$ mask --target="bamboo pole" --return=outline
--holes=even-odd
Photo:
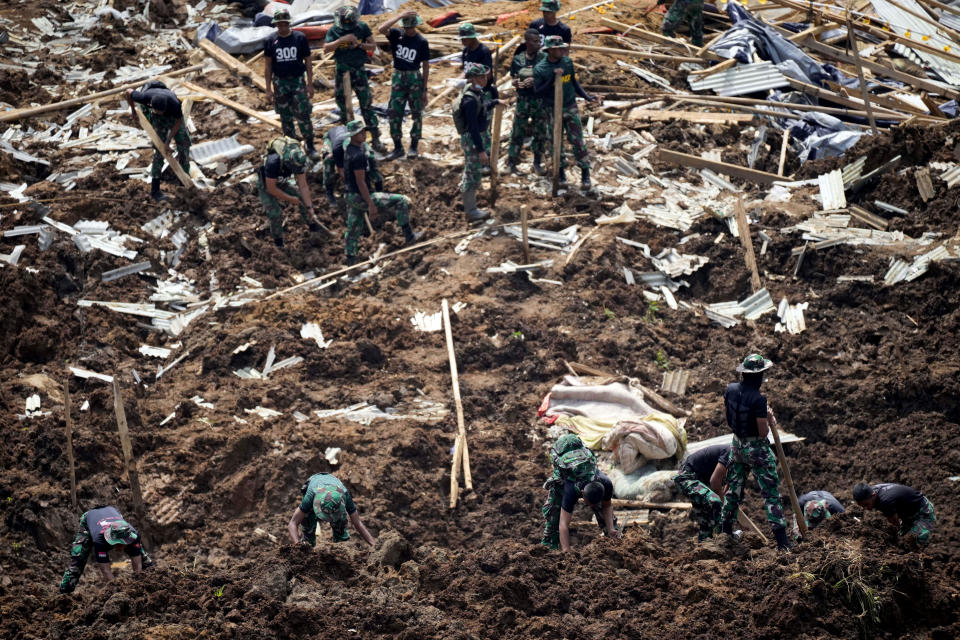
[[[346,122],[353,120],[353,101],[352,80],[349,70],[341,75],[344,97],[344,114]]]
[[[490,163],[490,205],[494,207],[498,194],[498,166],[501,135],[501,126],[503,109],[503,105],[498,103],[495,107],[494,112],[492,137],[491,144],[491,151],[489,159]]]
[[[199,41],[198,46],[202,49],[212,58],[224,67],[241,77],[250,80],[255,86],[266,92],[266,84],[265,79],[261,74],[256,74],[245,64],[228,53],[213,42],[205,38]]]
[[[209,90],[187,81],[182,81],[181,85],[194,92],[202,95],[208,99],[224,105],[242,114],[259,120],[277,129],[282,129],[282,125],[279,121],[263,115],[260,113],[215,91]]]
[[[428,110],[434,106],[438,102],[456,89],[456,86],[449,86],[431,100],[426,106],[424,110]]]
[[[161,140],[153,127],[140,109],[134,109],[137,116],[142,127],[147,134],[156,149],[167,162],[182,185],[188,188],[195,188],[194,183],[178,162],[174,161],[171,154],[167,150],[167,144]],[[186,126],[182,121],[180,126]]]
[[[735,208],[735,216],[741,243],[743,247],[745,255],[745,261],[751,275],[751,288],[754,293],[763,287],[762,285],[758,271],[756,259],[744,208],[743,199],[742,195],[738,197]]]
[[[774,438],[776,453],[781,467],[783,471],[785,480],[792,509],[796,515],[798,527],[802,537],[806,537],[808,532],[804,518],[798,502],[790,469],[785,457],[777,427],[777,422],[771,411],[768,414],[768,424],[771,432]]]
[[[119,375],[115,373],[113,382],[114,402],[114,407],[122,450],[132,494],[134,509],[143,524],[144,515],[143,502],[140,484],[132,449],[124,406],[118,381]]]
[[[451,377],[451,381],[456,411],[458,433],[455,446],[451,483],[450,508],[454,508],[457,502],[459,490],[457,479],[457,473],[462,460],[464,480],[467,489],[472,491],[472,476],[470,467],[464,415],[459,385],[459,380],[450,321],[448,301],[445,297],[442,301],[442,313]]]
[[[528,236],[528,216],[527,205],[521,205],[521,222],[522,244],[524,260],[524,264],[531,264]]]
[[[852,22],[848,16],[847,23],[847,33],[850,50],[855,63],[859,82],[861,95],[864,103],[870,125],[874,136],[879,135],[874,116],[870,96],[865,79],[860,59],[855,32]]]
[[[552,152],[553,166],[552,197],[558,196],[559,186],[560,165],[562,153],[561,147],[562,139],[562,97],[563,83],[561,75],[555,73],[554,83],[553,124],[553,147]]]
[[[70,474],[70,486],[71,504],[74,511],[78,511],[75,463],[72,441],[72,432],[71,403],[68,378],[63,384],[64,394],[64,408],[65,422],[66,444],[66,451]]]
[[[0,112],[0,122],[7,122],[55,111],[61,110],[91,102],[120,93],[132,88],[143,86],[143,80],[136,82],[128,83],[115,88],[42,106]],[[204,64],[198,64],[157,76],[158,79],[165,78],[170,78],[202,70]]]

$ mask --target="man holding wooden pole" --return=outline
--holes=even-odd
[[[767,438],[774,417],[768,407],[766,397],[759,392],[763,379],[763,372],[773,366],[772,362],[757,354],[751,354],[736,369],[742,376],[742,381],[729,384],[724,394],[726,417],[728,425],[733,432],[727,476],[728,489],[725,495],[721,515],[721,531],[733,538],[733,524],[742,498],[747,475],[752,471],[756,479],[763,497],[766,514],[780,551],[789,551],[791,544],[788,540],[780,493],[776,459]]]
[[[179,99],[163,82],[156,80],[147,83],[141,91],[127,90],[125,96],[135,120],[137,119],[136,104],[140,104],[142,112],[165,146],[166,155],[171,156],[170,141],[176,141],[178,161],[185,174],[189,174],[191,140],[183,119],[182,107]],[[160,181],[164,160],[163,152],[158,148],[155,150],[151,166],[151,198],[158,201],[167,198],[160,191]]]
[[[537,63],[534,69],[534,90],[545,103],[545,110],[551,121],[550,126],[554,126],[553,107],[554,88],[557,81],[562,83],[562,107],[561,114],[562,126],[573,149],[577,164],[581,169],[581,187],[585,192],[591,188],[589,158],[583,135],[583,130],[576,101],[577,95],[591,102],[596,102],[597,98],[586,93],[576,80],[573,62],[567,55],[567,46],[560,36],[548,36],[545,40],[546,58]],[[553,143],[560,146],[558,173],[559,184],[565,184],[566,180],[564,175],[565,163],[563,156],[562,139]]]

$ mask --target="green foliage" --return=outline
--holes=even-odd
[[[665,370],[669,370],[670,367],[668,359],[665,353],[662,349],[658,349],[658,350],[655,356],[655,362],[658,367]]]
[[[18,556],[22,555],[23,547],[23,543],[18,541],[12,542],[12,547],[14,554]]]
[[[518,329],[511,334],[511,337],[518,340],[522,341],[526,338],[525,337],[522,331]]]
[[[221,598],[223,595],[225,587],[225,585],[221,585],[214,590],[214,596],[217,598]]]
[[[603,311],[606,318],[611,320],[616,318],[616,314],[611,310],[605,307],[604,307]]]
[[[659,302],[652,300],[647,300],[647,309],[643,319],[649,323],[653,323],[660,322],[656,315],[659,310]]]

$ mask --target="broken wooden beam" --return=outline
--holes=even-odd
[[[765,185],[770,185],[783,178],[779,175],[722,162],[710,160],[683,153],[661,148],[658,153],[660,161],[695,168],[706,168],[711,169],[718,173],[737,177],[747,181]]]
[[[282,129],[282,125],[279,121],[264,115],[215,91],[209,90],[184,80],[181,84],[190,90],[200,94],[209,99],[231,108],[240,113],[259,120],[277,129]]]
[[[739,238],[744,250],[745,262],[750,272],[750,277],[752,292],[755,293],[761,289],[762,285],[758,270],[751,236],[743,202],[743,196],[739,195],[735,207],[735,216]]]
[[[586,51],[627,58],[638,58],[644,60],[673,61],[679,63],[687,62],[692,63],[703,63],[704,60],[701,58],[649,53],[624,49],[619,49],[578,44],[572,44],[568,47],[574,51]]]
[[[248,66],[225,51],[209,39],[204,38],[199,41],[198,46],[202,49],[212,58],[226,68],[241,77],[249,80],[261,90],[266,91],[266,80],[259,74],[255,74]]]

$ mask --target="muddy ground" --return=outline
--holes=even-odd
[[[43,253],[33,238],[0,240],[0,253],[27,244],[18,266],[0,266],[0,432],[0,638],[170,638],[399,637],[403,638],[820,637],[954,638],[960,634],[957,484],[948,478],[960,475],[960,307],[958,263],[936,263],[918,280],[885,288],[881,283],[894,250],[840,245],[809,253],[793,279],[799,236],[779,232],[819,208],[805,191],[786,204],[754,202],[749,211],[773,240],[758,265],[774,300],[809,301],[804,334],[776,333],[774,313],[726,330],[693,310],[651,307],[621,269],[653,270],[640,251],[615,240],[617,236],[649,244],[654,253],[696,233],[678,250],[710,258],[676,296],[691,303],[745,299],[751,288],[740,245],[709,215],[683,233],[645,223],[596,227],[594,220],[621,203],[572,193],[554,200],[531,193],[532,176],[508,179],[494,208],[500,221],[514,221],[525,204],[533,217],[580,215],[535,224],[556,231],[576,222],[589,237],[574,257],[534,248],[532,260],[555,259],[543,277],[561,285],[485,272],[507,260],[522,261],[520,244],[501,233],[477,236],[458,254],[459,235],[386,260],[376,275],[208,312],[173,339],[102,307],[78,307],[78,300],[147,302],[156,277],[138,274],[103,284],[100,274],[130,262],[98,251],[84,254],[63,234]],[[686,430],[693,441],[725,433],[720,395],[739,359],[757,350],[776,363],[765,389],[783,427],[807,440],[786,447],[798,491],[828,489],[849,505],[851,486],[859,480],[901,482],[921,489],[937,507],[938,528],[924,551],[890,533],[881,516],[854,508],[821,528],[788,556],[750,536],[733,548],[717,542],[695,545],[695,524],[678,512],[652,513],[650,526],[631,528],[619,544],[598,536],[595,525],[576,528],[574,552],[565,556],[539,546],[547,429],[534,417],[541,398],[574,361],[632,376],[657,389],[665,366],[693,371],[686,396],[669,398],[691,412]],[[257,279],[269,292],[293,285],[304,272],[329,273],[342,265],[342,241],[307,232],[294,213],[286,220],[287,248],[273,247],[255,191],[245,184],[194,195],[165,183],[175,200],[162,206],[147,199],[147,187],[102,166],[65,198],[48,203],[52,216],[67,223],[96,218],[127,234],[145,238],[140,225],[171,207],[182,210],[190,240],[177,268],[205,299],[212,274],[224,295]],[[117,583],[101,587],[91,567],[72,596],[56,593],[80,511],[111,502],[134,519],[109,384],[69,376],[67,365],[119,376],[147,512],[137,520],[158,565],[137,577],[119,562]],[[949,157],[944,141],[955,129],[907,127],[850,150],[848,160],[869,153],[868,169],[903,151],[905,174],[888,173],[853,202],[887,201],[910,213],[888,216],[893,231],[955,235],[958,191],[935,179],[936,197],[924,205],[913,185],[914,168]],[[356,537],[334,546],[325,530],[315,550],[288,545],[285,528],[307,476],[331,470],[346,483],[378,545],[372,550]],[[436,239],[468,230],[458,206],[458,167],[422,158],[384,165],[389,184],[412,197],[414,226]],[[409,319],[416,311],[437,312],[442,298],[467,303],[452,319],[475,489],[449,510],[450,452],[456,427],[443,334],[416,331]],[[690,127],[664,122],[647,128],[664,146],[737,150],[752,136],[747,127]],[[426,400],[447,408],[442,417],[355,422],[313,413],[365,402],[409,416]],[[62,383],[69,383],[80,510],[70,505]],[[297,354],[305,361],[260,380],[240,379],[234,370],[261,366],[273,344],[279,360]],[[400,233],[391,223],[361,244],[361,254],[402,249]],[[1,228],[39,223],[40,213],[3,198]],[[268,135],[213,116],[210,135],[246,134],[258,146]],[[161,275],[160,252],[175,249],[169,238],[137,247]],[[299,336],[304,322],[317,322],[332,344],[325,350]],[[180,344],[166,362],[140,355],[139,346]],[[31,394],[39,392],[46,416],[18,420]],[[700,184],[698,175],[654,162],[656,172]],[[322,206],[317,213],[326,225],[342,233],[342,214]],[[27,190],[36,199],[63,197],[49,182]],[[760,497],[752,492],[745,510],[760,523]],[[155,381],[156,367],[188,352],[184,359]],[[267,420],[245,412],[260,406],[283,413]],[[839,275],[874,275],[874,283],[836,281]],[[802,173],[806,178],[844,163],[827,161]],[[230,86],[224,73],[205,77],[209,87]],[[429,151],[453,150],[451,143],[426,140]],[[209,223],[207,257],[196,230]],[[335,465],[323,455],[329,446],[343,449]],[[766,193],[745,184],[748,203]],[[621,132],[616,123],[602,123],[596,133]],[[69,154],[50,149],[55,168]],[[28,177],[33,168],[14,162],[11,168]],[[323,192],[316,173],[310,176],[315,197]],[[198,124],[211,108],[197,104]]]

